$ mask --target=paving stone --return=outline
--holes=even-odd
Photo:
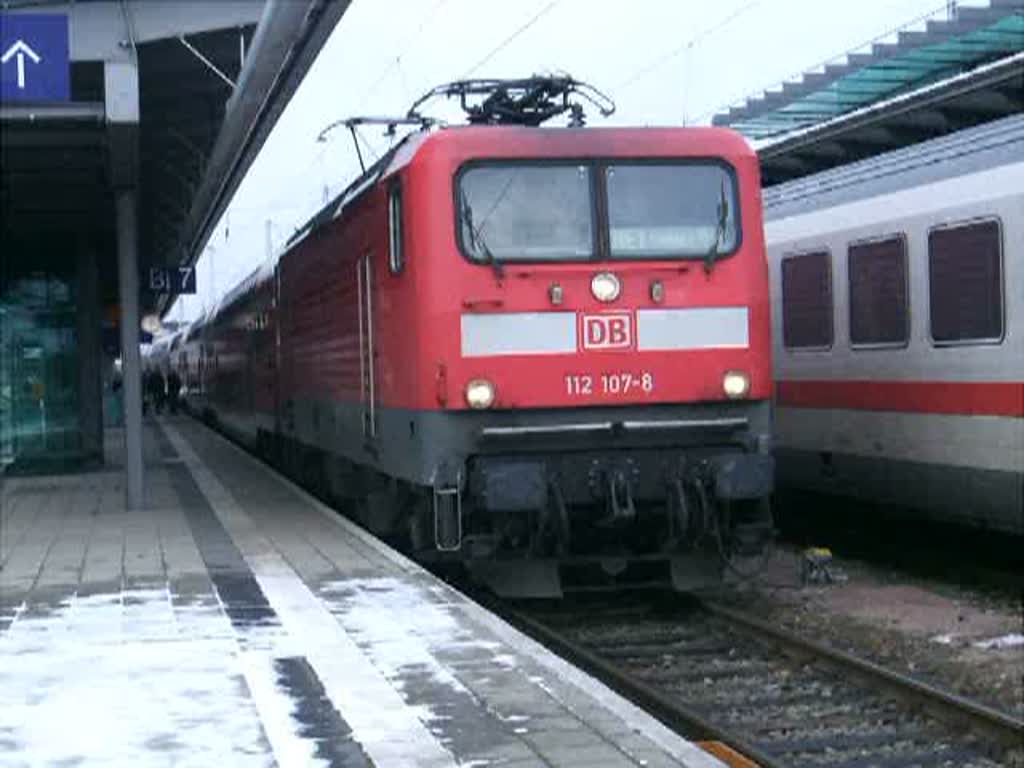
[[[224,766],[274,763],[267,734],[286,732],[292,748],[344,765],[367,766],[366,743],[375,744],[377,764],[384,766],[407,757],[411,746],[349,725],[366,721],[385,728],[404,704],[427,740],[421,755],[436,747],[465,765],[562,768],[629,765],[684,766],[599,700],[521,647],[515,647],[459,595],[319,508],[268,470],[195,423],[170,420],[184,441],[167,440],[146,428],[147,508],[128,513],[123,506],[123,478],[116,471],[26,485],[15,496],[5,487],[4,532],[0,552],[0,681],[6,709],[0,713],[0,764],[103,763],[102,741],[71,729],[56,748],[34,738],[57,719],[55,707],[95,706],[101,728],[118,726],[118,746],[134,765],[182,760]],[[329,677],[319,677],[345,648],[344,678],[351,687],[378,678],[395,699],[387,708],[373,700],[330,699]],[[281,592],[262,590],[277,578],[305,591],[288,596],[318,606],[332,641],[280,617]],[[272,659],[305,659],[307,683],[287,689],[269,672]],[[48,720],[33,731],[23,724],[43,715]],[[121,700],[97,702],[96,697],[116,691]],[[279,570],[256,569],[264,559]],[[452,765],[450,756],[431,765]],[[190,452],[202,460],[195,471]]]
[[[560,744],[545,747],[539,751],[541,756],[550,763],[561,768],[593,768],[597,766],[604,768],[632,767],[638,764],[621,752],[609,745],[587,745],[577,746]]]

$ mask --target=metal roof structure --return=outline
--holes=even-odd
[[[877,103],[762,144],[758,150],[764,187],[859,161],[1024,112],[1024,53],[1019,53],[959,75]]]
[[[909,27],[897,31],[895,42],[874,42],[868,51],[848,53],[843,59],[805,73],[799,80],[789,82],[713,116],[712,125],[732,127],[754,141],[777,137],[834,119],[871,105],[975,69],[980,66],[1024,51],[1024,0],[991,0],[986,7],[958,7],[952,3],[949,18],[928,20],[922,30]]]
[[[102,459],[104,453],[101,367],[120,351],[123,408],[125,489],[129,509],[144,505],[140,332],[148,315],[165,311],[178,291],[196,290],[193,265],[216,223],[308,69],[350,4],[350,0],[0,0],[0,217],[0,301],[25,315],[24,338],[38,342],[45,324],[60,323],[51,358],[72,360],[50,376],[57,391],[78,391],[70,438],[36,453],[47,460]],[[33,304],[20,295],[17,286],[52,284],[63,286],[61,313],[44,310],[49,295]],[[0,347],[0,376],[14,376],[8,344]]]
[[[5,243],[52,240],[54,250],[68,237],[89,243],[99,256],[101,274],[116,275],[114,196],[125,186],[138,190],[138,243],[140,275],[151,266],[191,265],[198,257],[208,236],[279,116],[350,3],[345,0],[0,0],[5,19],[20,14],[62,14],[69,19],[70,99],[64,102],[6,103],[0,106],[0,208]],[[142,291],[143,313],[166,310],[175,296]],[[116,280],[101,281],[105,302],[117,300]]]

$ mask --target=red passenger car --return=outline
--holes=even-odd
[[[739,134],[712,128],[562,128],[480,124],[418,131],[408,136],[295,235],[272,272],[258,272],[223,302],[201,331],[202,406],[238,436],[260,446],[303,480],[342,500],[371,530],[403,540],[418,556],[456,559],[507,590],[553,592],[559,588],[559,568],[641,578],[661,569],[679,585],[716,577],[725,558],[761,546],[771,525],[767,499],[771,489],[769,308],[757,158]]]

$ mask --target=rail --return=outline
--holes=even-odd
[[[638,607],[627,617],[590,606],[584,614],[567,605],[557,609],[516,606],[489,600],[490,607],[569,661],[586,670],[687,738],[722,742],[764,768],[789,768],[806,765],[851,766],[877,765],[999,766],[996,756],[1024,745],[1024,721],[842,651],[802,637],[736,610],[710,602],[694,601],[684,616],[677,603],[668,607],[661,601]]]

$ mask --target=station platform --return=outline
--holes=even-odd
[[[529,766],[573,767],[618,766],[722,766],[720,762],[322,504],[212,431],[186,417],[165,417],[146,422],[147,509],[125,511],[122,472],[115,468],[64,477],[10,478],[3,482],[0,528],[0,764],[8,766],[66,765],[145,766]]]

